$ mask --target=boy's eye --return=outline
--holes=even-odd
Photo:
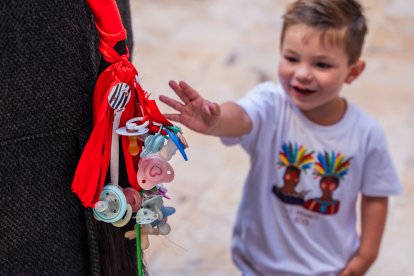
[[[288,61],[293,63],[294,62],[298,62],[299,61],[298,58],[291,56],[284,56],[284,58]]]
[[[333,66],[327,63],[322,62],[318,62],[317,64],[316,62],[316,66],[322,69],[328,69],[333,67]]]

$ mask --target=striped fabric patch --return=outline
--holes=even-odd
[[[124,108],[130,99],[131,95],[131,90],[128,84],[120,82],[113,86],[108,96],[108,101],[111,108],[117,110]]]

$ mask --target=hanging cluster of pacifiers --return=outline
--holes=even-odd
[[[164,199],[170,199],[166,194],[167,190],[163,185],[174,180],[174,171],[169,162],[178,150],[184,159],[188,160],[185,150],[188,146],[180,128],[176,126],[164,126],[152,121],[151,130],[158,129],[156,132],[150,131],[150,122],[142,117],[136,117],[127,121],[124,127],[118,128],[117,117],[117,112],[121,111],[129,100],[130,87],[122,83],[114,87],[108,97],[109,106],[115,110],[114,131],[117,135],[128,137],[129,144],[128,151],[132,156],[139,156],[137,175],[138,185],[143,189],[139,191],[132,187],[123,188],[115,184],[108,184],[104,186],[99,198],[93,209],[94,216],[97,220],[112,224],[117,227],[124,227],[131,219],[135,219],[137,225],[141,225],[146,234],[167,235],[171,229],[166,219],[176,212],[174,207],[164,206]],[[136,237],[133,230],[126,233],[126,237],[131,239]],[[118,146],[116,141],[112,147]],[[143,245],[143,249],[148,246]]]

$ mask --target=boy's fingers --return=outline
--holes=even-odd
[[[170,114],[166,113],[168,114],[163,114],[166,119],[180,123],[182,123],[181,120],[181,115],[179,114]]]
[[[204,104],[202,107],[202,111],[205,115],[209,116],[212,115],[209,107],[208,104]]]
[[[180,86],[182,90],[186,96],[190,101],[192,101],[196,99],[200,96],[197,91],[190,86],[185,82],[184,81],[180,81],[179,84],[179,88]]]
[[[213,116],[215,117],[217,116],[219,111],[217,109],[214,104],[209,102],[205,102],[202,107],[202,111],[203,115],[207,116],[209,118]]]
[[[174,91],[182,89],[181,88],[178,84],[178,83],[172,80],[170,80],[168,84],[169,84],[169,85]]]
[[[169,85],[173,90],[185,104],[187,104],[191,101],[190,100],[184,92],[182,88],[176,82],[171,80],[170,82],[169,80]]]
[[[216,116],[220,115],[220,106],[216,103],[210,103],[209,106],[210,111],[212,115]]]
[[[212,116],[216,116],[220,115],[220,108],[218,104],[217,103],[205,102],[203,105],[203,110],[207,115]]]
[[[159,97],[160,101],[161,101],[172,108],[178,111],[179,112],[181,112],[184,106],[183,104],[173,99],[163,95],[160,95]]]

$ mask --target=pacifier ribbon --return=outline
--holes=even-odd
[[[93,121],[94,125],[93,130],[83,152],[77,167],[72,185],[72,191],[76,193],[85,207],[93,207],[98,200],[104,185],[109,165],[110,159],[112,135],[112,124],[114,117],[114,110],[109,106],[108,97],[111,88],[118,83],[122,82],[128,84],[132,91],[131,99],[125,106],[120,119],[120,126],[125,126],[127,120],[134,117],[141,116],[149,121],[149,128],[150,132],[156,132],[160,128],[153,123],[168,126],[174,125],[162,115],[154,100],[148,98],[149,94],[143,90],[141,86],[136,79],[138,72],[128,59],[129,55],[128,48],[126,54],[121,55],[110,46],[106,41],[114,39],[111,37],[100,41],[99,49],[102,54],[104,59],[111,64],[108,68],[103,71],[98,78],[93,95]],[[139,157],[128,154],[128,148],[129,142],[127,137],[122,137],[122,146],[127,174],[129,183],[134,189],[141,190],[136,178]],[[123,37],[122,32],[118,38]]]
[[[108,99],[108,95],[111,87],[120,82],[127,83],[130,87],[134,87],[134,83],[135,77],[138,73],[132,64],[128,60],[129,55],[128,50],[125,55],[120,55],[102,39],[101,39],[99,49],[103,55],[104,59],[112,64],[100,74],[95,87],[93,98],[93,119],[94,125],[93,130],[83,152],[77,167],[72,185],[72,191],[77,194],[85,207],[93,207],[98,200],[104,184],[109,165],[111,148],[112,132],[112,124],[114,116],[114,110],[109,106]],[[134,104],[134,99],[126,105],[119,124],[125,124],[126,120],[134,116],[138,111]],[[138,184],[133,185],[136,180],[129,183],[136,188],[139,188]],[[127,177],[132,181],[136,177]]]

